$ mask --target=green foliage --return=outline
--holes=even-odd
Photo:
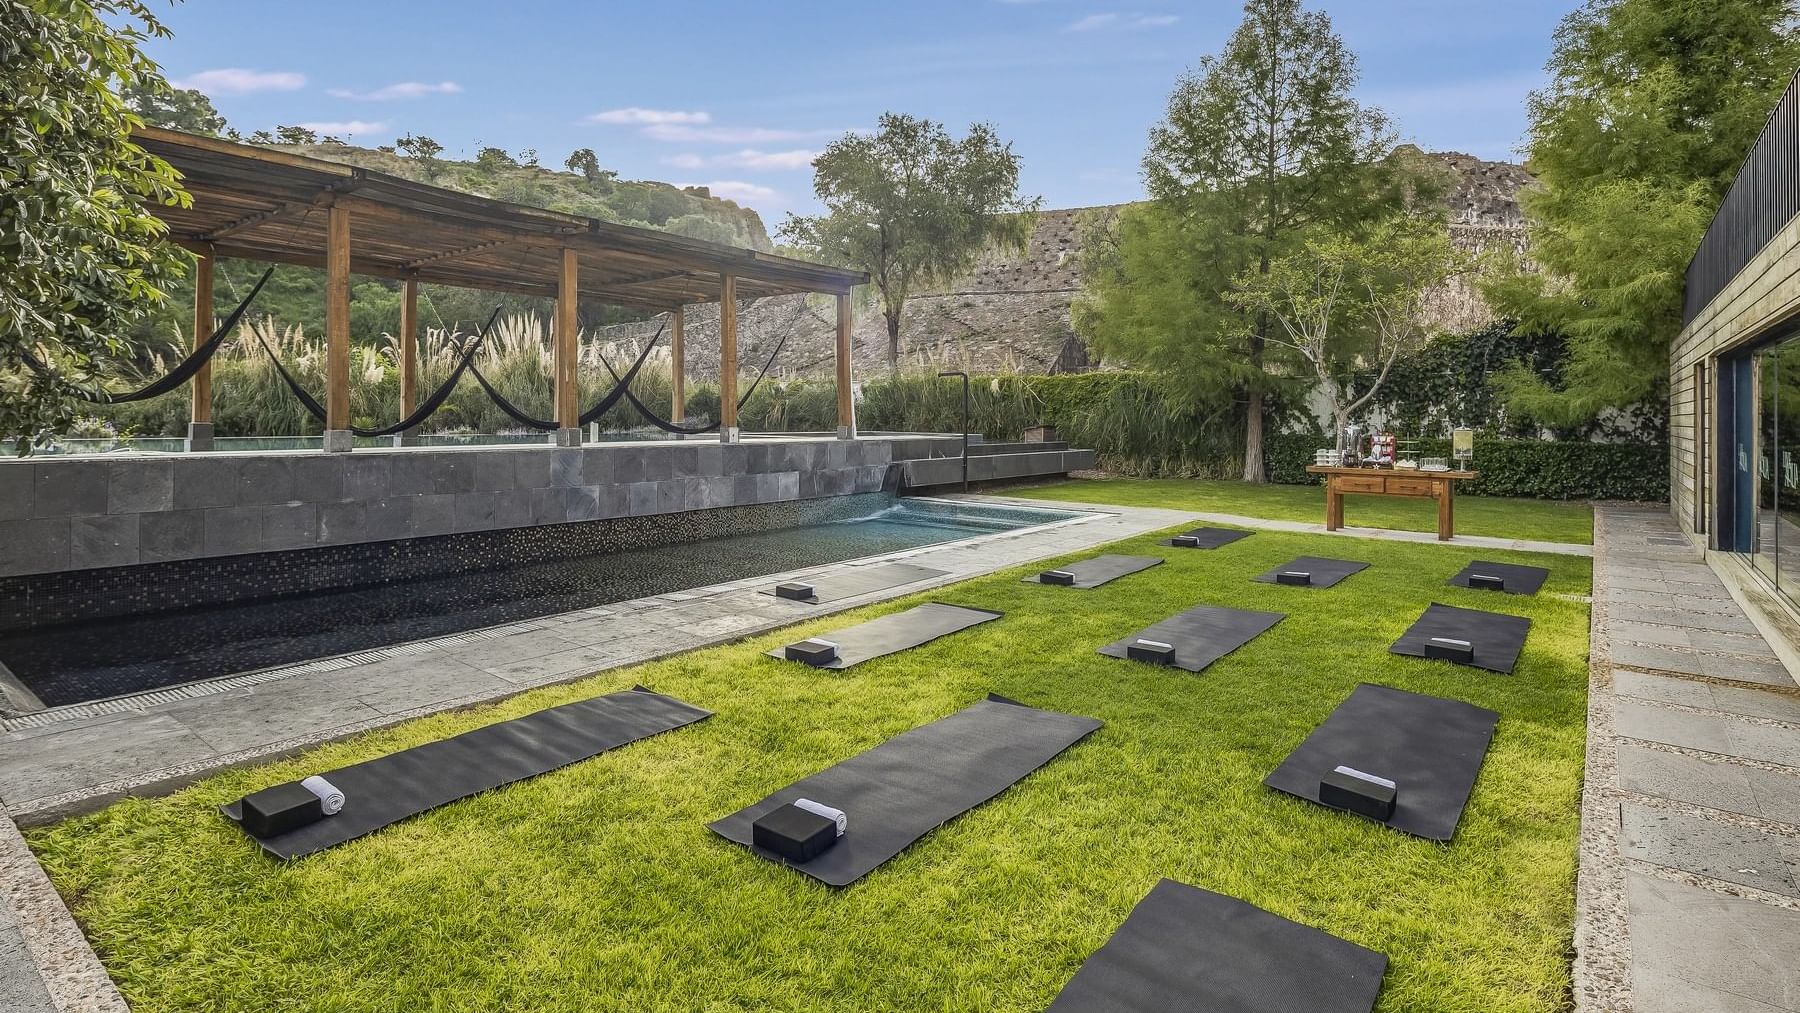
[[[196,89],[182,89],[143,83],[136,83],[120,89],[119,94],[147,126],[165,128],[209,136],[222,136],[229,130],[225,118],[219,114],[207,95]]]
[[[1040,199],[1022,199],[1018,192],[1020,159],[987,123],[972,124],[963,140],[954,140],[939,123],[902,114],[884,113],[874,134],[851,133],[831,143],[815,161],[814,191],[828,213],[817,216],[790,215],[780,230],[785,239],[821,260],[868,272],[879,295],[889,337],[887,358],[891,372],[898,373],[901,345],[900,328],[904,303],[916,285],[946,281],[971,267],[983,250],[993,245],[1021,249],[1033,230]]]
[[[1094,245],[1083,266],[1089,290],[1073,316],[1078,330],[1103,355],[1163,374],[1185,403],[1198,412],[1242,397],[1247,407],[1245,478],[1260,482],[1265,399],[1289,386],[1266,370],[1266,339],[1272,326],[1266,315],[1233,303],[1229,293],[1245,272],[1263,272],[1309,229],[1349,229],[1396,209],[1408,194],[1424,195],[1431,186],[1405,159],[1390,155],[1394,138],[1383,115],[1350,97],[1358,79],[1356,63],[1323,12],[1303,11],[1298,0],[1247,0],[1243,20],[1221,53],[1207,57],[1175,86],[1164,121],[1153,129],[1143,167],[1152,202],[1127,208],[1116,220],[1116,237]]]
[[[1568,338],[1569,360],[1557,386],[1527,368],[1515,369],[1502,379],[1511,407],[1551,426],[1567,426],[1591,420],[1603,409],[1664,396],[1668,345],[1680,327],[1684,268],[1800,56],[1792,0],[1589,0],[1561,24],[1548,68],[1553,82],[1530,99],[1530,163],[1541,184],[1522,195],[1531,231],[1530,256],[1543,273],[1510,272],[1488,284],[1489,299],[1532,331],[1558,331]]]
[[[168,33],[139,0],[0,0],[0,153],[0,434],[59,432],[76,416],[75,389],[93,386],[133,355],[128,333],[134,319],[165,298],[163,285],[183,264],[175,249],[162,243],[163,226],[147,209],[154,204],[187,201],[171,167],[131,143],[129,133],[136,120],[115,87],[155,91],[166,86],[140,47],[146,38]],[[24,365],[26,353],[51,364],[52,376],[43,377]]]
[[[1482,477],[1459,485],[1459,491],[1475,495],[1559,500],[1594,499],[1664,502],[1668,497],[1668,446],[1661,443],[1601,443],[1582,441],[1476,439],[1473,465]],[[1318,477],[1304,472],[1322,443],[1317,437],[1284,434],[1270,441],[1269,466],[1272,481],[1287,484],[1318,484]],[[1446,439],[1426,439],[1419,443],[1421,456],[1450,457],[1450,442]]]
[[[319,143],[318,135],[311,129],[296,125],[278,125],[275,129],[275,133],[278,143],[290,145],[309,144],[315,144]]]
[[[427,179],[434,179],[441,167],[439,157],[444,149],[442,144],[425,135],[408,134],[397,139],[395,145],[397,152],[418,162],[422,168]]]
[[[1291,351],[1316,376],[1318,389],[1330,400],[1338,449],[1343,450],[1345,428],[1379,392],[1397,360],[1424,343],[1427,321],[1423,298],[1466,269],[1470,259],[1452,247],[1441,204],[1428,211],[1397,212],[1355,233],[1313,230],[1299,247],[1274,259],[1265,271],[1246,270],[1229,296],[1231,303],[1275,322],[1266,339]]]

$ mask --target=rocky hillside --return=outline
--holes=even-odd
[[[1091,368],[1097,364],[1070,325],[1070,307],[1082,286],[1078,270],[1081,215],[1095,209],[1063,209],[1040,212],[1038,227],[1023,255],[989,254],[972,272],[940,290],[916,294],[907,303],[902,335],[905,348],[903,368],[921,373],[953,368],[1044,373]],[[1452,176],[1446,195],[1452,239],[1460,248],[1478,253],[1500,245],[1523,251],[1526,231],[1517,197],[1534,179],[1524,167],[1451,152],[1424,156],[1442,163]],[[740,313],[740,359],[759,364],[791,329],[774,374],[828,376],[832,368],[833,325],[827,304],[801,305],[791,296],[749,306]],[[1470,331],[1491,322],[1493,314],[1469,278],[1454,281],[1427,297],[1436,330]],[[886,328],[876,306],[859,306],[854,336],[855,369],[860,377],[885,373]],[[699,377],[717,376],[716,306],[689,309],[687,366]]]

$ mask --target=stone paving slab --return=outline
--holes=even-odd
[[[1740,612],[1708,613],[1663,609],[1621,602],[1609,610],[1611,621],[1656,624],[1664,626],[1761,636],[1756,625]]]
[[[1756,829],[1626,802],[1622,809],[1621,851],[1624,857],[1792,897],[1800,897],[1794,871],[1800,867],[1800,840]]]
[[[1618,695],[1746,716],[1771,719],[1800,725],[1800,694],[1775,693],[1738,686],[1619,669],[1614,674],[1615,691]]]
[[[1800,833],[1800,772],[1786,772],[1697,757],[1677,752],[1624,743],[1618,750],[1619,783],[1626,791],[1649,797],[1665,799],[1796,827]]]
[[[1800,1013],[1800,912],[1629,871],[1626,875],[1628,901],[1632,912],[1632,941],[1634,953],[1633,998],[1636,1013],[1765,1013]]]
[[[1752,657],[1711,651],[1680,650],[1628,642],[1614,641],[1611,657],[1614,664],[1639,669],[1649,669],[1780,688],[1794,688],[1794,680],[1771,650],[1767,657]]]

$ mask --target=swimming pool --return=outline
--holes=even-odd
[[[47,706],[74,704],[356,652],[746,578],[1068,520],[1081,513],[932,500],[874,497],[867,513],[839,520],[638,549],[601,553],[440,576],[247,597],[232,603],[67,623],[0,634],[0,661]]]

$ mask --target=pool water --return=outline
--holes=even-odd
[[[1073,512],[901,500],[865,516],[819,524],[374,586],[324,590],[293,596],[63,625],[0,636],[0,661],[48,706],[60,706],[351,653],[761,575],[936,544],[1070,518]]]

